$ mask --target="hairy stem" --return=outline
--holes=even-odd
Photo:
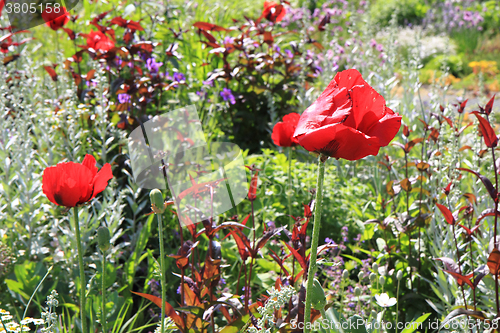
[[[81,239],[80,234],[80,230],[78,212],[78,208],[74,206],[74,214],[75,230],[77,245],[78,258],[79,262],[80,280],[80,288],[81,286],[80,295],[80,311],[81,317],[82,333],[88,333],[86,317],[86,298],[85,294],[86,288],[86,283],[84,270],[83,259],[83,253]]]
[[[323,185],[325,169],[325,164],[326,158],[322,155],[320,155],[318,163],[317,191],[316,194],[316,202],[313,225],[313,232],[311,242],[310,258],[307,279],[305,310],[304,321],[304,333],[309,333],[311,330],[310,324],[311,316],[311,307],[312,297],[311,293],[313,286],[313,282],[317,266],[316,260],[317,258],[317,251],[321,221],[323,192]]]

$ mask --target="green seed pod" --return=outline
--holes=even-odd
[[[342,273],[342,279],[348,279],[349,275],[349,274],[348,270],[344,269]]]
[[[380,276],[379,281],[379,283],[382,287],[385,283],[385,279],[384,276]]]
[[[403,277],[403,273],[401,270],[397,272],[396,277],[399,282]]]
[[[373,271],[378,272],[378,271],[379,266],[376,262],[372,264],[372,267]]]
[[[360,282],[363,280],[364,276],[364,272],[362,271],[361,270],[358,274],[358,278]]]
[[[102,226],[97,229],[97,231],[98,245],[99,249],[103,252],[107,251],[110,247],[110,233],[108,228],[103,226]]]
[[[311,300],[312,306],[315,310],[319,310],[323,309],[326,305],[327,302],[326,299],[325,293],[320,283],[317,279],[313,279],[313,286],[311,292]]]
[[[152,189],[150,193],[150,199],[153,211],[157,214],[162,213],[165,211],[164,204],[164,199],[162,194],[160,190],[158,189]]]
[[[361,289],[359,287],[355,287],[354,291],[354,295],[358,297],[361,295]]]
[[[377,275],[375,273],[371,273],[369,277],[371,283],[374,284],[376,283]]]

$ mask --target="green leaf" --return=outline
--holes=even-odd
[[[408,327],[404,329],[401,333],[411,333],[416,331],[417,329],[422,328],[422,323],[429,317],[431,313],[426,313],[418,318],[418,319],[412,322]]]

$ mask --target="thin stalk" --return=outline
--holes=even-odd
[[[494,248],[498,248],[497,230],[498,213],[497,215],[498,209],[498,197],[494,200],[495,204],[495,209],[494,230]],[[496,163],[495,153],[495,149],[496,148],[492,147],[492,154],[493,162],[495,177],[495,190],[498,191],[498,173]],[[500,315],[500,306],[498,286],[498,273],[495,277],[496,304],[497,314],[498,315]]]
[[[399,313],[398,308],[399,310],[399,294],[400,280],[398,279],[397,287],[396,300],[397,298],[396,309],[396,333],[398,332],[397,324],[399,323],[398,318]]]
[[[162,219],[161,214],[155,214],[157,215],[159,234],[160,258],[161,282],[162,295],[161,314],[161,333],[165,332],[165,311],[166,291],[166,287],[165,264],[164,241],[163,234],[163,230]],[[181,285],[181,290],[183,289]],[[182,230],[179,231],[182,232]]]
[[[102,293],[102,308],[101,313],[102,317],[101,322],[102,328],[102,332],[105,333],[107,332],[106,327],[106,299],[105,295],[106,293],[105,282],[106,262],[106,255],[104,251],[102,253],[102,279],[101,283]]]
[[[288,202],[289,218],[289,222],[290,230],[292,230],[294,222],[292,216],[292,204],[291,200],[292,188],[292,180],[291,176],[292,160],[292,147],[289,147],[288,150],[288,189],[287,194]]]
[[[313,287],[313,282],[317,266],[316,260],[317,258],[317,251],[321,221],[323,192],[323,185],[325,169],[325,164],[327,157],[320,155],[318,162],[317,193],[316,191],[316,202],[313,225],[313,232],[311,240],[311,247],[307,281],[306,296],[304,322],[304,333],[309,333],[311,330],[310,324],[311,316],[311,305],[312,299],[311,291]]]
[[[78,212],[78,208],[74,206],[74,212],[75,232],[76,236],[78,257],[79,262],[80,280],[80,288],[81,286],[80,295],[80,309],[82,329],[82,333],[88,333],[87,323],[86,318],[86,298],[85,294],[86,288],[86,283],[83,262],[83,253],[81,239],[80,234],[80,230]]]

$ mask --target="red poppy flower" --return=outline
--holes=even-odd
[[[96,161],[92,155],[87,154],[81,164],[72,162],[59,163],[55,166],[49,167],[44,170],[43,177],[43,192],[52,203],[60,206],[73,207],[81,205],[88,202],[105,189],[109,180],[113,177],[110,164],[106,163],[99,171],[95,165]]]
[[[91,31],[88,35],[87,42],[87,46],[92,48],[96,50],[108,51],[112,49],[114,46],[114,42],[110,39],[103,33],[99,31]]]
[[[297,145],[299,143],[297,138],[294,138],[293,135],[300,117],[299,113],[291,113],[284,116],[282,122],[277,122],[273,129],[272,136],[273,141],[277,146],[284,147],[288,147]]]
[[[51,9],[51,11],[47,13],[47,9],[43,11],[41,15],[47,26],[48,26],[53,30],[57,30],[61,28],[68,23],[70,19],[69,14],[64,6],[60,7],[46,7]]]
[[[298,138],[299,144],[307,150],[325,154],[331,157],[353,160],[357,160],[370,155],[377,155],[380,147],[388,145],[400,129],[401,123],[401,116],[387,107],[384,98],[365,82],[360,73],[355,68],[339,72],[315,102],[302,114],[293,137]]]
[[[263,18],[264,17],[270,21],[274,23],[280,22],[284,17],[286,13],[286,10],[284,6],[278,3],[273,2],[269,1],[265,1],[264,3],[264,7],[263,11],[259,20]]]

